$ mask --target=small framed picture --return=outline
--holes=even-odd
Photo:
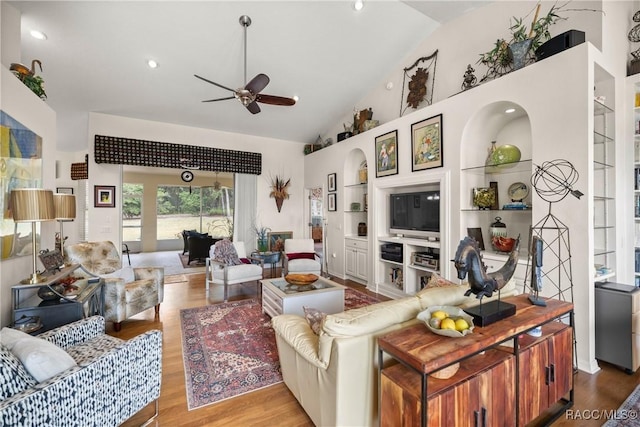
[[[337,210],[336,201],[336,193],[329,193],[328,196],[328,211],[332,211],[333,212]]]
[[[336,191],[337,187],[336,182],[336,173],[330,173],[332,174],[328,174],[328,190],[329,192],[333,192]]]
[[[294,236],[292,231],[285,231],[283,232],[268,232],[267,236],[268,240],[268,251],[275,252],[280,252],[284,251],[284,244],[285,240],[290,239]]]
[[[56,189],[56,193],[67,194],[74,194],[73,188],[71,187],[57,187]]]
[[[442,136],[442,114],[412,124],[412,171],[418,171],[432,168],[443,167],[442,145],[443,141]]]
[[[115,186],[100,186],[96,185],[94,188],[94,207],[111,207],[111,208],[116,206],[115,201]]]
[[[480,228],[467,228],[467,235],[477,241],[480,250],[485,250],[484,242],[483,240],[482,229]]]
[[[397,161],[398,157],[397,130],[394,130],[375,138],[376,162],[376,177],[382,177],[397,174],[398,172],[398,165]]]

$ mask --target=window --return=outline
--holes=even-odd
[[[122,210],[123,220],[123,241],[140,241],[142,232],[142,203],[144,186],[141,184],[123,183],[122,192],[122,200],[123,206]]]
[[[157,240],[175,239],[184,230],[194,229],[200,232],[207,232],[216,237],[226,237],[231,235],[233,231],[233,217],[234,195],[233,189],[219,186],[195,187],[164,185],[166,186],[158,186],[157,197]]]

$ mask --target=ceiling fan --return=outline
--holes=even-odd
[[[247,27],[251,25],[251,21],[250,17],[246,15],[242,15],[239,19],[240,24],[244,27],[244,86],[235,90],[195,74],[195,77],[209,83],[232,92],[233,96],[226,97],[207,100],[201,102],[213,102],[234,99],[238,100],[253,114],[258,114],[261,110],[257,103],[284,106],[291,106],[295,104],[296,100],[292,98],[262,94],[260,93],[268,84],[270,80],[267,75],[260,73],[247,83]]]

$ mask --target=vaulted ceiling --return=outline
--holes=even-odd
[[[96,112],[301,142],[311,142],[352,110],[362,98],[376,88],[441,23],[485,2],[471,1],[365,1],[363,10],[356,12],[350,1],[24,1],[9,2],[22,13],[21,58],[15,60],[30,66],[33,59],[40,59],[48,104],[56,111],[58,119],[58,150],[77,151],[87,149],[87,113]],[[235,99],[204,104],[202,100],[230,96],[231,92],[194,78],[197,74],[233,89],[244,86],[243,26],[238,22],[241,15],[249,15],[253,22],[247,29],[247,76],[249,80],[258,73],[266,73],[272,80],[262,92],[266,94],[300,98],[296,105],[289,107],[260,104],[262,112],[253,115]],[[34,29],[45,32],[47,40],[37,40],[29,34]],[[157,61],[158,67],[152,70],[146,63],[150,59]]]

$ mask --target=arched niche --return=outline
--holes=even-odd
[[[366,167],[366,156],[362,149],[358,148],[355,148],[348,153],[347,154],[344,163],[343,171],[344,175],[343,182],[345,186],[353,185],[363,183],[359,172],[363,165]]]
[[[343,199],[342,206],[344,213],[344,236],[358,236],[358,229],[359,224],[368,224],[368,184],[369,180],[366,158],[364,151],[359,148],[353,148],[345,157],[343,171]],[[367,170],[367,172],[362,172],[362,170]],[[359,236],[364,238],[367,236]]]
[[[515,145],[521,150],[521,160],[531,159],[532,151],[532,145],[531,126],[528,114],[522,106],[510,101],[499,101],[484,106],[477,111],[468,122],[463,131],[461,145],[461,164],[463,169],[484,165],[492,141],[496,141],[496,146],[508,144]],[[510,113],[506,112],[512,109],[515,110]]]
[[[500,101],[485,105],[473,114],[463,130],[461,144],[460,208],[461,214],[460,235],[466,235],[470,228],[479,228],[483,235],[484,245],[487,250],[485,258],[491,258],[495,252],[491,251],[490,226],[498,217],[507,225],[507,237],[521,237],[521,248],[525,247],[531,220],[531,209],[519,210],[503,210],[504,205],[513,201],[508,188],[526,186],[529,192],[522,201],[530,206],[532,196],[529,182],[532,170],[532,136],[530,119],[525,109],[516,103],[509,101]],[[508,144],[517,146],[521,153],[521,163],[498,169],[484,167],[493,140],[497,147]],[[476,190],[489,187],[497,191],[497,204],[489,210],[479,210],[473,203],[473,194]],[[520,255],[526,257],[527,251],[522,250]]]

